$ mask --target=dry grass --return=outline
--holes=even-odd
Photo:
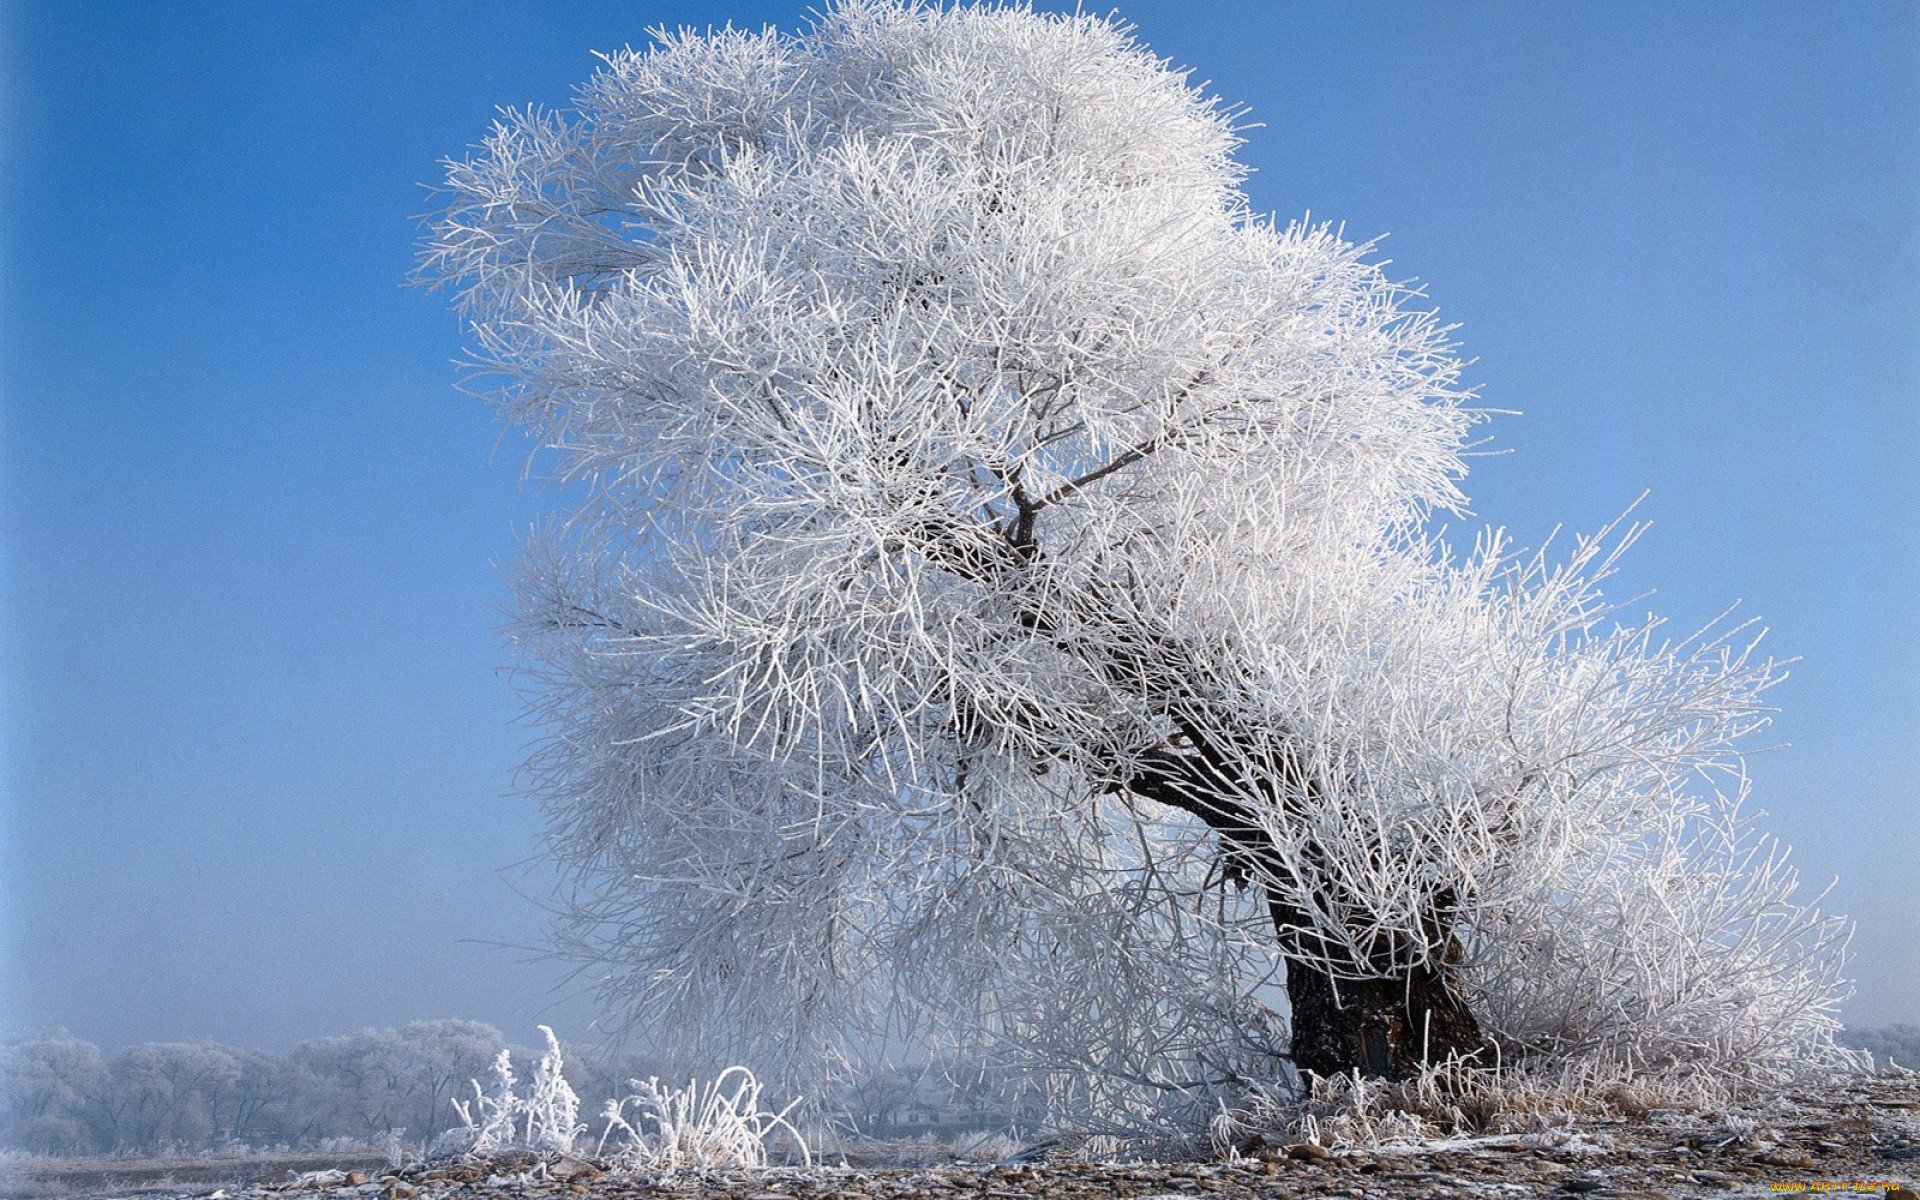
[[[1621,1065],[1589,1063],[1548,1068],[1517,1066],[1489,1068],[1455,1061],[1424,1068],[1415,1078],[1393,1083],[1350,1076],[1314,1079],[1310,1093],[1302,1098],[1278,1091],[1256,1091],[1238,1108],[1222,1111],[1210,1131],[1215,1150],[1227,1156],[1263,1146],[1305,1142],[1331,1149],[1369,1149],[1493,1135],[1536,1134],[1600,1120],[1642,1122],[1661,1112],[1725,1113],[1760,1094],[1757,1084],[1714,1074],[1648,1073]]]
[[[788,1119],[798,1100],[775,1113],[762,1105],[763,1086],[749,1069],[734,1065],[705,1084],[692,1079],[683,1090],[662,1086],[657,1079],[633,1082],[639,1090],[633,1096],[609,1101],[603,1115],[607,1125],[595,1153],[606,1154],[610,1136],[621,1135],[608,1159],[624,1167],[649,1171],[696,1169],[762,1168],[769,1166],[769,1142],[779,1136],[788,1140],[804,1163],[811,1166],[813,1158],[806,1139]],[[633,1122],[627,1118],[627,1105],[635,1106]]]

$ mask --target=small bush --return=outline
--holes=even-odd
[[[593,1152],[614,1166],[651,1171],[766,1167],[769,1163],[768,1139],[784,1132],[809,1166],[813,1159],[804,1138],[787,1119],[798,1100],[776,1113],[761,1108],[762,1085],[748,1068],[734,1065],[704,1085],[692,1079],[683,1090],[662,1086],[656,1078],[630,1081],[636,1093],[608,1100],[602,1115],[605,1125]],[[550,1027],[540,1026],[548,1047],[537,1064],[526,1095],[520,1095],[509,1052],[502,1050],[495,1064],[496,1085],[491,1096],[474,1080],[472,1101],[453,1101],[463,1125],[452,1148],[479,1158],[517,1150],[574,1155],[587,1128],[578,1121],[579,1099],[564,1078],[562,1050]]]
[[[784,1130],[807,1163],[813,1161],[805,1140],[787,1118],[797,1100],[775,1114],[761,1108],[762,1085],[749,1069],[734,1065],[704,1086],[694,1079],[683,1089],[663,1088],[656,1079],[633,1081],[637,1094],[609,1100],[603,1114],[607,1124],[599,1145],[602,1153],[610,1137],[619,1132],[625,1139],[611,1157],[614,1161],[647,1169],[664,1170],[768,1166],[768,1137]],[[625,1117],[628,1105],[636,1107],[635,1120],[652,1123],[653,1133],[644,1132]]]

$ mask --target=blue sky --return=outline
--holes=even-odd
[[[485,406],[452,390],[461,334],[439,299],[403,286],[437,162],[479,139],[496,105],[563,104],[601,50],[643,41],[651,24],[799,24],[804,3],[622,3],[8,5],[0,19],[7,82],[0,294],[4,457],[4,836],[0,1034],[56,1023],[104,1043],[205,1036],[262,1047],[416,1017],[476,1016],[524,1038],[538,1019],[584,1034],[590,1006],[553,989],[562,971],[498,944],[538,943],[536,815],[510,788],[526,740],[497,627],[515,535],[542,508]],[[1775,696],[1782,751],[1755,760],[1756,794],[1812,883],[1859,920],[1856,1021],[1920,1020],[1914,862],[1920,859],[1920,389],[1920,8],[1908,3],[1152,3],[1124,7],[1146,41],[1251,109],[1255,207],[1340,220],[1421,281],[1466,346],[1485,405],[1509,410],[1466,484],[1478,516],[1535,543],[1553,527],[1596,528],[1641,494],[1654,525],[1616,586],[1690,629],[1736,598],[1767,621],[1773,654],[1802,659]]]

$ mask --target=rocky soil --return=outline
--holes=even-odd
[[[1310,1197],[1370,1197],[1379,1200],[1438,1200],[1449,1197],[1608,1196],[1693,1198],[1871,1191],[1905,1200],[1920,1200],[1912,1186],[1920,1171],[1920,1078],[1860,1080],[1826,1094],[1785,1097],[1738,1112],[1707,1115],[1655,1110],[1640,1120],[1595,1120],[1523,1134],[1455,1138],[1425,1144],[1328,1150],[1304,1143],[1272,1146],[1227,1161],[1086,1163],[1067,1160],[1064,1146],[1029,1161],[913,1168],[785,1167],[756,1171],[638,1177],[572,1158],[517,1158],[418,1165],[389,1172],[323,1171],[200,1194],[207,1200],[573,1200],[577,1198],[709,1200],[1023,1200],[1030,1197],[1220,1198],[1298,1200]]]

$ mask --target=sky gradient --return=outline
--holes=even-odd
[[[588,51],[642,43],[651,25],[802,23],[804,3],[7,5],[0,14],[5,140],[0,238],[0,453],[4,453],[4,778],[0,1036],[55,1024],[107,1045],[202,1036],[261,1048],[413,1018],[473,1016],[526,1041],[540,1019],[582,1036],[593,1010],[524,949],[540,942],[538,814],[511,789],[528,738],[497,628],[516,536],[543,507],[486,406],[453,390],[461,333],[440,298],[404,286],[439,161],[479,140],[496,105],[562,105],[596,65]],[[1920,10],[1911,3],[1207,3],[1155,0],[1122,8],[1147,43],[1247,108],[1255,209],[1339,220],[1426,287],[1464,346],[1484,405],[1505,410],[1465,485],[1478,522],[1509,526],[1523,543],[1604,524],[1639,496],[1653,527],[1610,592],[1692,629],[1735,600],[1768,624],[1771,653],[1801,659],[1775,697],[1780,751],[1754,760],[1755,793],[1815,891],[1837,875],[1830,906],[1858,918],[1855,1021],[1920,1020],[1920,907],[1911,881],[1920,843]]]

